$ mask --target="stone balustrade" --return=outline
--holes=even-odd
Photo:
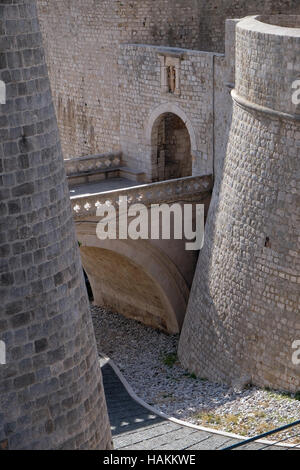
[[[65,164],[66,172],[68,177],[85,173],[98,171],[105,170],[115,169],[122,166],[122,156],[121,152],[115,152],[111,153],[107,153],[95,155],[91,155],[75,158],[65,160]]]
[[[193,176],[156,183],[146,184],[129,188],[104,192],[96,194],[71,197],[71,201],[74,219],[86,216],[96,216],[97,208],[104,204],[118,207],[119,197],[127,195],[129,204],[141,203],[147,205],[168,202],[172,202],[188,198],[193,200],[197,199],[200,194],[208,193],[212,191],[213,185],[213,178],[210,176]]]

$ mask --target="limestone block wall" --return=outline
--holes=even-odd
[[[251,15],[264,14],[268,15],[285,14],[289,15],[296,14],[300,14],[300,5],[298,0],[265,0],[261,1],[253,0],[199,0],[199,41],[201,50],[224,52],[225,23],[226,19],[233,18],[242,18]]]
[[[288,390],[294,392],[300,389],[300,368],[292,362],[292,343],[300,337],[300,255],[299,248],[300,214],[299,196],[300,118],[292,99],[292,84],[299,68],[300,30],[276,25],[278,19],[268,18],[268,24],[262,22],[267,19],[258,17],[243,20],[237,24],[236,52],[237,58],[236,88],[233,94],[234,101],[233,118],[223,172],[217,179],[207,224],[205,246],[200,256],[179,348],[179,356],[184,365],[199,376],[230,383],[238,379],[258,385]],[[299,16],[296,24],[300,25]]]
[[[0,337],[6,346],[6,365],[0,365],[0,449],[107,449],[112,445],[102,382],[87,297],[73,224],[56,119],[44,57],[35,0],[6,0],[0,2],[0,78],[6,85],[7,102],[0,105]]]
[[[213,140],[214,144],[213,155],[213,173],[217,181],[222,176],[223,168],[228,142],[228,138],[232,120],[232,101],[231,92],[235,85],[235,64],[236,56],[235,52],[236,46],[236,25],[241,20],[235,19],[228,19],[226,22],[225,47],[225,56],[216,55],[214,58],[214,119]]]
[[[64,157],[69,158],[115,150],[120,150],[120,132],[119,85],[120,72],[118,65],[118,45],[128,43],[159,45],[223,53],[225,40],[225,20],[229,18],[241,18],[250,14],[300,13],[300,5],[298,0],[265,0],[261,2],[253,0],[111,0],[37,0],[54,98],[60,131]]]
[[[60,130],[64,156],[68,158],[120,149],[120,130],[118,48],[120,43],[136,42],[196,48],[198,43],[198,27],[197,2],[181,0],[175,2],[168,0],[155,0],[155,8],[153,8],[153,0],[124,0],[75,0],[68,1],[54,0],[38,0],[39,10],[43,34],[47,52],[47,62],[49,66],[51,81]]]
[[[142,169],[153,179],[157,179],[157,152],[155,148],[155,125],[160,117],[168,113],[176,114],[185,124],[190,136],[190,144],[193,161],[193,175],[199,175],[212,174],[213,168],[214,86],[214,54],[189,50],[130,44],[120,46],[120,56],[119,61],[120,79],[119,83],[120,95],[120,138],[124,161],[130,166]],[[162,92],[160,55],[168,55],[177,54],[180,58],[180,95]]]

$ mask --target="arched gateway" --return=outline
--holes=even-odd
[[[161,181],[183,177],[192,176],[193,172],[193,157],[197,152],[196,135],[190,120],[180,108],[172,103],[166,103],[159,106],[153,110],[146,124],[146,142],[149,149],[149,156],[151,160],[152,178],[153,181]]]

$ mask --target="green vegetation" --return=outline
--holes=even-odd
[[[193,373],[188,373],[188,372],[182,375],[186,376],[184,377],[190,378],[194,380],[198,380],[197,376]],[[199,380],[203,381],[202,380],[204,381],[204,379],[199,379]]]
[[[220,415],[210,410],[197,413],[194,417],[199,425],[237,434],[247,437],[251,437],[257,435],[273,430],[276,426],[274,422],[283,421],[283,425],[287,423],[283,420],[281,416],[274,415],[272,420],[267,412],[261,411],[255,411],[245,416],[239,413],[233,414]],[[300,437],[292,438],[292,443],[300,443]],[[288,433],[282,433],[278,436],[278,439],[286,437]],[[296,422],[296,418],[291,420]]]
[[[164,366],[165,365],[169,367],[173,367],[177,361],[178,359],[177,354],[175,353],[170,353],[172,354],[167,354],[163,359]]]
[[[266,388],[265,390],[267,391],[269,396],[272,398],[279,400],[287,399],[292,401],[295,400],[300,401],[300,391],[296,392],[295,394],[286,392],[279,392]]]

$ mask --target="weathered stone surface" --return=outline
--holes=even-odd
[[[300,282],[299,235],[300,230],[299,181],[299,161],[300,156],[299,137],[300,122],[296,107],[292,101],[292,85],[299,71],[300,29],[288,29],[290,21],[281,20],[281,27],[276,26],[278,18],[258,18],[243,19],[237,26],[236,53],[236,88],[233,94],[234,102],[233,118],[223,172],[219,172],[215,187],[207,225],[205,246],[200,257],[179,347],[179,356],[184,365],[200,376],[233,384],[242,378],[250,376],[254,384],[288,390],[294,392],[300,389],[299,366],[293,363],[293,342],[299,339]],[[293,19],[293,25],[300,25],[300,17]]]
[[[6,343],[7,365],[0,365],[0,448],[7,449],[105,449],[112,446],[101,376],[80,260],[72,222],[72,217],[57,126],[44,57],[35,0],[0,0],[0,79],[6,83],[7,103],[0,105],[0,191],[1,195],[0,224],[0,339]]]
[[[109,200],[116,209],[119,197],[126,196],[132,203],[143,203],[147,208],[147,217],[150,230],[151,222],[151,205],[167,203],[171,206],[177,204],[184,210],[184,206],[188,201],[195,208],[196,204],[204,204],[206,216],[211,197],[212,177],[191,177],[118,190],[91,195],[89,186],[86,186],[86,195],[71,197],[77,235],[81,245],[81,255],[84,268],[89,278],[94,296],[95,305],[104,305],[128,317],[133,318],[153,327],[173,333],[178,333],[182,325],[198,256],[198,251],[186,251],[186,238],[178,240],[174,238],[173,224],[171,221],[170,240],[151,240],[151,233],[148,240],[101,240],[96,236],[99,219],[96,217],[97,207]],[[129,224],[135,218],[128,217]],[[118,218],[120,213],[117,209]]]
[[[121,118],[125,125],[127,117],[120,105],[120,97],[126,94],[123,81],[123,66],[118,64],[120,45],[129,44],[142,44],[190,49],[201,51],[224,52],[225,20],[229,18],[241,18],[251,14],[274,14],[281,13],[300,14],[300,5],[298,0],[265,0],[260,2],[256,0],[156,0],[103,0],[99,1],[89,0],[64,1],[58,0],[38,0],[39,11],[56,107],[64,154],[65,158],[100,153],[113,150],[120,150],[120,130]],[[151,86],[156,73],[161,74],[152,67],[151,74],[148,76]],[[199,66],[196,61],[196,74],[191,67],[187,73],[203,78],[198,74]],[[130,56],[126,65],[130,68],[132,59]],[[127,88],[129,100],[131,97],[131,89]],[[136,110],[132,107],[133,115]],[[205,84],[209,83],[205,77]],[[146,71],[141,68],[141,73]]]

